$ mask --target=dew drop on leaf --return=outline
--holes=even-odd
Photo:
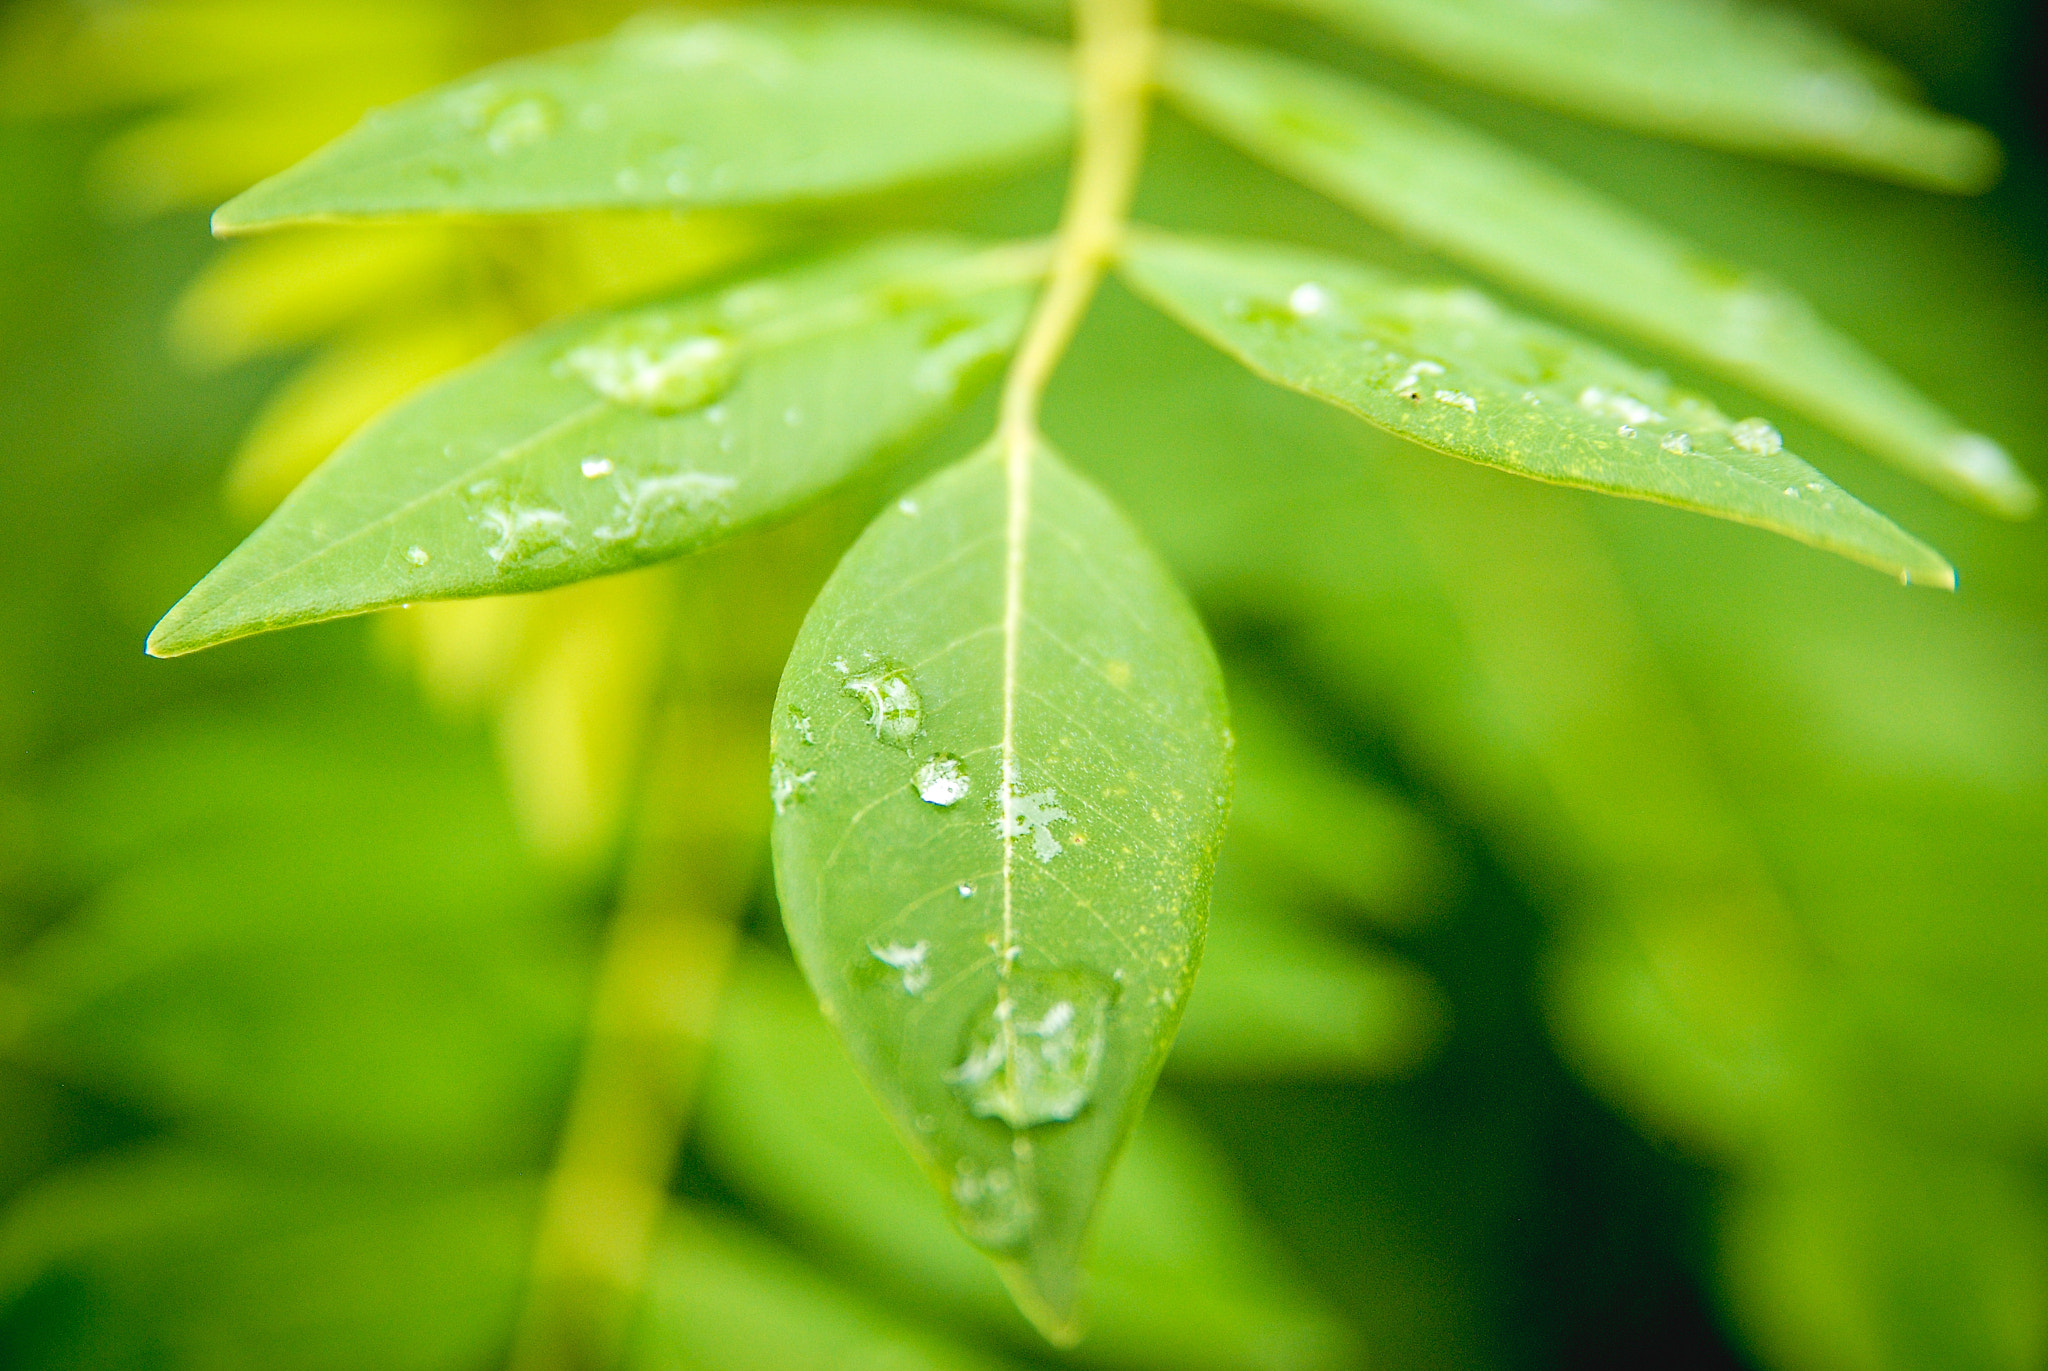
[[[951,807],[970,792],[971,783],[959,758],[943,754],[932,757],[915,771],[913,781],[921,800],[939,807]]]
[[[901,984],[904,992],[913,996],[921,993],[930,984],[931,972],[926,960],[931,944],[921,939],[914,944],[906,945],[892,942],[881,947],[870,944],[869,951],[876,960],[902,973]]]
[[[878,740],[891,745],[906,747],[922,727],[922,699],[905,671],[891,667],[877,667],[848,677],[842,687],[845,693],[855,696],[866,708],[869,722]]]
[[[977,1021],[962,1060],[946,1077],[977,1116],[997,1118],[1017,1130],[1076,1118],[1092,1096],[1101,1064],[1113,987],[1101,978],[1079,972],[1035,973],[1020,971],[1003,975],[993,1002]]]
[[[1760,418],[1751,417],[1738,422],[1730,431],[1730,438],[1737,447],[1754,455],[1768,456],[1778,454],[1783,448],[1782,436],[1772,424]]]
[[[962,1231],[970,1240],[983,1247],[1000,1250],[1016,1247],[1028,1236],[1037,1218],[1036,1204],[1012,1168],[999,1166],[981,1170],[963,1158],[957,1165],[950,1191]]]
[[[771,797],[776,813],[781,814],[807,797],[815,783],[818,773],[814,770],[800,772],[778,757],[771,765],[770,782]]]
[[[657,320],[637,320],[617,327],[565,355],[561,367],[583,378],[597,393],[614,402],[631,404],[658,414],[678,414],[706,406],[727,392],[737,379],[738,366],[733,344],[720,334],[698,332],[673,335]]]

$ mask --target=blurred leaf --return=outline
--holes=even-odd
[[[1127,245],[1124,274],[1147,297],[1269,380],[1316,396],[1426,447],[1542,480],[1667,504],[1766,528],[1913,580],[1953,589],[1955,572],[1941,557],[1786,451],[1777,430],[1758,418],[1733,423],[1708,402],[1569,334],[1510,315],[1471,289],[1416,285],[1351,261],[1274,245],[1178,239],[1148,232]]]
[[[916,488],[863,534],[814,605],[789,661],[774,717],[777,882],[791,939],[823,1005],[970,1238],[992,1254],[1033,1319],[1058,1336],[1076,1327],[1079,1253],[1101,1186],[1157,1077],[1194,972],[1228,791],[1228,737],[1215,661],[1195,616],[1122,514],[1042,447],[1014,472],[994,445]]]
[[[75,872],[105,882],[85,907],[32,944],[7,970],[20,1017],[9,1052],[49,1073],[169,1117],[195,1132],[225,1134],[276,1150],[348,1161],[410,1157],[414,1166],[500,1165],[534,1155],[561,1095],[581,1018],[585,953],[561,919],[560,901],[523,857],[483,759],[402,724],[402,712],[381,710],[382,744],[367,743],[361,712],[331,722],[332,740],[292,723],[230,723],[109,750],[76,773],[63,796]]]
[[[290,233],[234,244],[221,251],[182,293],[171,320],[171,338],[181,360],[202,368],[226,366],[267,352],[310,343],[364,316],[419,302],[453,271],[466,240],[445,224],[410,224]]]
[[[486,1363],[498,1352],[511,1316],[530,1217],[530,1187],[520,1181],[451,1192],[390,1183],[373,1186],[256,1170],[175,1148],[161,1147],[98,1157],[56,1173],[14,1202],[0,1220],[0,1306],[14,1330],[8,1365],[27,1371],[88,1366],[120,1371],[175,1367],[292,1371],[463,1371]]]
[[[991,1371],[997,1362],[900,1321],[832,1282],[759,1235],[705,1214],[673,1211],[653,1256],[637,1342],[625,1365],[631,1371],[794,1371],[798,1368],[830,1368],[834,1371]]]
[[[425,211],[511,212],[649,205],[700,206],[816,201],[1033,157],[1050,150],[1066,135],[1070,114],[1066,76],[1055,50],[981,25],[907,12],[783,8],[704,18],[644,16],[608,39],[507,63],[373,115],[313,157],[236,198],[215,214],[215,230],[230,233],[287,223]]]
[[[1428,977],[1402,958],[1365,949],[1306,925],[1299,914],[1277,905],[1273,891],[1235,867],[1227,856],[1219,870],[1202,970],[1167,1067],[1179,1078],[1327,1077],[1397,1075],[1413,1069],[1428,1057],[1442,1036],[1447,1005]]]
[[[1728,1218],[1722,1258],[1737,1314],[1754,1330],[1770,1365],[1783,1371],[1891,1371],[1895,1368],[1938,1367],[1967,1371],[2032,1371],[2048,1359],[2048,1211],[2039,1183],[1992,1159],[1900,1149],[1872,1139],[1842,1136],[1791,1163],[1768,1167],[1738,1190]],[[1834,1130],[1808,1127],[1800,1141],[1811,1145]]]
[[[1448,857],[1427,820],[1401,799],[1343,770],[1285,721],[1276,699],[1237,678],[1230,689],[1237,775],[1231,815],[1231,850],[1256,866],[1269,884],[1288,885],[1301,903],[1344,913],[1390,928],[1410,928],[1429,921],[1451,898]]]
[[[784,1217],[897,1294],[942,1317],[967,1319],[1027,1347],[1033,1340],[987,1265],[957,1240],[942,1208],[835,1044],[811,997],[783,964],[758,954],[745,961],[729,995],[702,1104],[702,1145],[722,1176],[761,1206]],[[1195,1133],[1157,1100],[1134,1134],[1129,1154],[1108,1187],[1089,1263],[1091,1328],[1071,1357],[1092,1365],[1179,1371],[1305,1371],[1353,1364],[1351,1338],[1289,1275],[1235,1195],[1233,1182]]]
[[[253,522],[268,514],[363,425],[422,386],[489,351],[514,331],[513,321],[502,311],[485,310],[441,315],[363,330],[322,350],[271,393],[246,430],[225,481],[227,501],[233,512]]]
[[[865,459],[947,411],[984,365],[1008,350],[1021,326],[1035,250],[999,249],[980,254],[941,240],[898,239],[667,305],[570,321],[521,340],[402,403],[351,440],[157,626],[149,650],[172,656],[252,633],[420,599],[527,591],[662,560],[781,515],[842,481]]]
[[[1164,68],[1170,89],[1190,113],[1277,167],[1420,243],[1583,316],[1642,338],[1805,412],[1938,488],[2004,515],[2025,515],[2038,503],[2038,492],[1995,443],[1960,426],[1850,339],[1828,326],[1803,299],[1766,278],[1713,260],[1682,240],[1537,161],[1422,107],[1338,74],[1268,54],[1178,39]]]
[[[1973,192],[1985,189],[1997,176],[2001,158],[1997,143],[1980,128],[1918,104],[1907,77],[1882,59],[1795,10],[1748,0],[1603,0],[1596,4],[1531,4],[1523,0],[1274,0],[1283,7],[1316,16],[1367,42],[1458,79],[1607,123],[1764,156],[1838,167],[1935,190]]]

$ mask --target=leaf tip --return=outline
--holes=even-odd
[[[1941,447],[1940,471],[1959,491],[1999,515],[2014,519],[2027,519],[2038,511],[2041,491],[1997,441],[1976,432],[1957,432]]]
[[[1086,1333],[1078,1268],[1066,1263],[1048,1272],[1039,1262],[1000,1261],[995,1265],[1020,1312],[1049,1343],[1063,1351],[1077,1346]]]

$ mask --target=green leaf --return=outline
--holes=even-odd
[[[662,560],[783,515],[845,479],[878,450],[902,440],[951,408],[968,384],[1015,343],[1042,254],[1020,246],[975,253],[955,242],[904,238],[672,303],[572,320],[518,341],[414,395],[358,432],[156,627],[148,650],[169,657],[258,632],[419,600],[528,591]]]
[[[1285,720],[1278,700],[1240,678],[1230,681],[1234,733],[1238,738],[1229,848],[1259,870],[1267,885],[1285,889],[1290,902],[1344,914],[1390,928],[1411,929],[1428,921],[1456,898],[1452,863],[1432,825],[1407,802],[1345,770]]]
[[[0,1308],[13,1313],[8,1366],[26,1371],[79,1367],[262,1367],[285,1371],[343,1371],[372,1366],[398,1371],[440,1371],[493,1364],[517,1305],[531,1220],[533,1186],[522,1178],[459,1185],[420,1179],[417,1168],[402,1167],[374,1182],[157,1144],[105,1153],[60,1168],[11,1201],[0,1223]]]
[[[1175,1078],[1312,1078],[1401,1074],[1424,1062],[1443,1036],[1445,1001],[1427,976],[1405,960],[1319,931],[1300,914],[1282,906],[1281,895],[1227,855],[1218,872],[1202,977],[1194,992],[1168,1068]]]
[[[411,213],[522,213],[608,207],[757,205],[818,201],[1035,157],[1053,149],[1068,135],[1071,95],[1059,49],[963,21],[897,12],[792,7],[705,16],[643,16],[609,38],[503,64],[368,116],[359,126],[305,161],[244,193],[216,212],[214,231],[226,234],[286,224]]]
[[[1000,1364],[910,1325],[825,1277],[791,1253],[753,1231],[704,1213],[672,1209],[651,1254],[638,1330],[625,1364],[627,1371],[784,1371],[794,1368],[829,1367],[839,1371],[994,1371]]]
[[[756,953],[741,957],[724,1004],[700,1108],[702,1147],[720,1179],[811,1247],[854,1269],[929,1319],[971,1323],[981,1335],[1044,1352],[987,1262],[959,1240],[944,1208],[839,1049],[808,990],[784,960]],[[1090,1329],[1074,1360],[1116,1371],[1320,1371],[1359,1364],[1353,1338],[1292,1273],[1257,1219],[1242,1202],[1228,1167],[1186,1118],[1155,1099],[1135,1131],[1127,1154],[1109,1183],[1088,1259]]]
[[[1850,339],[1829,326],[1801,297],[1756,274],[1712,260],[1688,243],[1540,162],[1421,106],[1344,76],[1279,57],[1178,39],[1162,69],[1167,86],[1190,114],[1285,172],[1391,229],[1553,304],[1671,351],[1810,415],[1928,483],[2001,514],[2023,516],[2038,504],[2038,492],[1995,442],[1968,431]]]
[[[1163,1062],[1194,974],[1227,800],[1229,746],[1220,678],[1202,630],[1176,587],[1121,514],[1044,447],[1012,465],[993,446],[927,481],[872,526],[845,558],[808,616],[784,676],[773,726],[777,884],[792,942],[821,1003],[972,1240],[994,1256],[1026,1311],[1054,1338],[1076,1335],[1079,1254],[1098,1194]]]
[[[1281,7],[1314,16],[1368,43],[1460,80],[1601,122],[1766,157],[1837,167],[1928,189],[1974,193],[1994,182],[2001,166],[2000,148],[1984,129],[1921,105],[1909,78],[1889,62],[1814,21],[1785,9],[1737,0],[1605,0],[1592,4],[1533,4],[1523,0],[1272,0]]]
[[[1124,256],[1124,274],[1140,292],[1265,378],[1332,403],[1423,446],[1536,479],[1663,503],[1766,528],[1914,581],[1954,588],[1954,570],[1939,555],[1860,503],[1783,447],[1778,432],[1761,418],[1733,422],[1703,400],[1573,335],[1510,314],[1471,288],[1418,284],[1348,260],[1277,245],[1190,240],[1149,232],[1133,237]]]

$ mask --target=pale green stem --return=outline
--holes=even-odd
[[[1076,0],[1080,146],[1056,240],[1050,279],[1005,381],[998,432],[1011,465],[1023,462],[1036,441],[1039,399],[1074,333],[1117,246],[1142,163],[1147,99],[1157,38],[1152,0]]]

